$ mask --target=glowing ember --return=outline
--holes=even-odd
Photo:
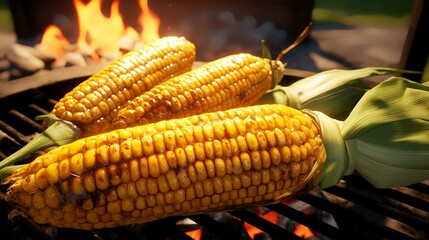
[[[279,220],[279,215],[277,212],[273,211],[269,211],[264,213],[263,208],[264,207],[259,207],[258,210],[258,216],[274,224],[278,225],[282,225],[282,224]],[[295,227],[294,234],[305,239],[309,238],[314,236],[313,232],[307,227],[301,224],[297,223],[295,223]],[[255,239],[256,235],[261,233],[265,233],[265,232],[261,230],[246,222],[245,221],[244,226],[247,232],[251,239]],[[282,228],[287,227],[285,226],[281,226]]]
[[[186,232],[187,235],[192,238],[196,240],[200,240],[202,236],[202,229],[197,229],[195,230],[194,230]]]
[[[158,16],[149,9],[148,0],[139,0],[139,5],[141,12],[137,23],[141,25],[142,33],[140,34],[133,28],[129,26],[124,26],[123,18],[119,10],[119,0],[113,0],[111,7],[110,16],[106,17],[101,10],[102,0],[96,0],[84,2],[80,0],[72,0],[76,9],[79,28],[78,37],[75,44],[77,48],[86,52],[90,49],[92,58],[97,61],[99,57],[95,52],[97,51],[119,52],[118,42],[121,37],[128,35],[134,38],[138,41],[145,43],[151,42],[159,38],[159,30],[160,20]],[[54,25],[52,25],[46,29],[41,42],[42,49],[46,49],[46,52],[55,54],[57,60],[61,59],[64,55],[64,51],[70,44],[59,28]]]
[[[303,239],[318,239],[311,230],[307,227],[286,217],[268,209],[264,207],[258,207],[249,210],[256,214],[258,218],[262,218],[271,223],[280,226],[281,228],[285,228],[289,229],[290,227],[294,226],[293,233]],[[228,220],[225,214],[222,218],[222,222],[237,221],[242,222],[243,228],[238,229],[246,232],[250,239],[258,239],[265,234],[269,234],[258,228],[232,215],[232,220]],[[194,230],[185,232],[187,235],[196,240],[204,240],[205,238],[203,235],[204,228]],[[301,209],[304,213],[310,211],[307,209]]]
[[[307,227],[301,224],[296,224],[296,228],[294,232],[295,234],[296,235],[304,239],[307,239],[314,236],[314,235],[311,230]]]
[[[262,218],[271,222],[272,223],[277,224],[278,220],[278,213],[274,212],[275,211],[270,211],[264,214],[260,207],[259,210],[258,216]],[[264,233],[263,231],[246,222],[245,221],[244,226],[251,239],[254,239],[256,235],[260,233]]]

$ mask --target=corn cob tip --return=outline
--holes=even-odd
[[[279,60],[271,60],[272,74],[273,75],[272,84],[271,88],[273,88],[279,84],[283,78],[286,65],[286,63],[283,63]]]

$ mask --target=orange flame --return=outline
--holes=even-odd
[[[45,30],[42,37],[41,43],[40,45],[42,50],[46,53],[54,55],[56,59],[61,59],[64,55],[66,50],[65,48],[70,45],[70,43],[59,28],[57,26],[53,25],[49,25]]]
[[[100,49],[114,52],[119,51],[117,44],[119,38],[124,34],[124,26],[121,15],[119,12],[119,1],[115,0],[112,2],[111,9],[111,13],[110,17],[105,17],[101,11],[101,0],[94,0],[90,1],[86,4],[78,0],[74,0],[74,4],[76,8],[79,26],[79,34],[77,44],[79,48],[83,48],[90,46],[94,49]]]
[[[142,10],[142,12],[138,19],[139,23],[143,26],[143,30],[141,36],[141,41],[146,42],[150,43],[154,41],[159,38],[159,32],[158,34],[159,29],[160,21],[159,17],[154,13],[149,8],[147,0],[140,0],[139,5]]]
[[[79,31],[77,40],[75,44],[79,49],[87,50],[91,49],[93,59],[97,61],[98,57],[95,51],[99,50],[113,52],[119,52],[118,40],[125,35],[135,36],[135,40],[139,40],[146,44],[159,38],[159,32],[160,19],[154,12],[149,9],[148,0],[139,0],[139,5],[141,13],[138,19],[138,24],[140,24],[143,32],[139,34],[135,29],[129,26],[124,26],[123,17],[119,10],[119,0],[113,0],[110,11],[110,16],[106,17],[101,10],[102,0],[95,0],[84,2],[81,0],[73,0],[74,5],[77,13],[78,27]],[[42,39],[41,44],[43,48],[50,53],[55,52],[58,61],[64,56],[64,50],[66,46],[70,44],[59,28],[52,24],[44,33]]]

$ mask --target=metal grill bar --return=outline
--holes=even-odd
[[[35,129],[36,132],[40,132],[42,130],[39,124],[32,119],[28,118],[25,114],[23,114],[20,112],[14,109],[13,109],[9,111],[9,114],[14,116],[22,121],[26,124],[30,126]]]
[[[396,189],[377,189],[361,178],[352,175],[344,177],[348,184],[351,184],[366,188],[367,189],[371,189],[377,193],[377,195],[389,198],[392,200],[402,203],[420,210],[425,211],[429,213],[429,202],[415,197]],[[419,184],[411,185],[410,186],[401,188],[404,191],[411,189],[417,194],[425,194],[429,195],[429,191],[425,192],[425,190],[429,190],[428,185],[420,183]]]
[[[410,188],[416,191],[420,192],[424,194],[429,195],[429,185],[421,183],[416,183],[418,184],[414,184],[407,187]]]
[[[363,214],[359,214],[349,209],[341,207],[333,203],[319,198],[312,195],[306,195],[299,199],[311,205],[328,212],[332,214],[335,218],[339,224],[339,228],[342,229],[342,234],[343,234],[349,237],[343,238],[335,235],[331,236],[334,239],[349,239],[358,238],[362,239],[370,237],[378,239],[383,238],[380,236],[389,237],[386,239],[414,239],[409,236],[387,227],[380,223],[374,221]]]
[[[203,214],[198,215],[190,216],[189,218],[197,223],[204,228],[208,229],[209,230],[211,234],[213,234],[217,236],[221,239],[235,239],[239,240],[240,239],[244,240],[248,239],[247,237],[240,232],[235,231],[231,229],[225,225],[217,221],[211,217],[207,215]]]
[[[429,223],[403,211],[401,211],[395,207],[386,205],[382,203],[376,202],[372,199],[369,199],[363,196],[350,191],[346,191],[346,190],[337,186],[335,186],[330,188],[326,189],[326,191],[337,196],[347,199],[355,203],[386,216],[408,224],[416,227],[422,229],[429,229]]]
[[[8,124],[1,120],[0,121],[0,128],[6,133],[8,137],[12,138],[21,144],[25,144],[29,142],[28,137],[23,134],[19,131],[14,128]]]
[[[40,114],[47,114],[50,112],[46,110],[35,104],[29,104],[29,108],[30,108],[36,111]],[[52,105],[54,105],[53,103]]]

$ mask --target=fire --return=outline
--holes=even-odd
[[[91,49],[93,52],[92,56],[94,60],[98,60],[95,51],[106,51],[114,53],[119,51],[118,40],[125,35],[133,36],[135,40],[145,43],[151,42],[159,38],[159,34],[160,18],[148,7],[148,0],[139,0],[139,5],[141,13],[136,22],[141,25],[142,32],[138,33],[134,28],[124,25],[123,17],[119,10],[119,0],[113,0],[111,7],[110,16],[106,17],[101,10],[102,0],[83,1],[81,0],[73,0],[77,15],[78,25],[79,30],[77,40],[74,44],[80,49],[86,50]],[[71,44],[58,27],[54,25],[50,25],[45,31],[42,37],[41,43],[42,49],[49,53],[54,53],[58,60],[64,56],[65,49]]]
[[[112,2],[111,9],[111,13],[110,17],[105,17],[101,11],[101,0],[94,0],[90,1],[86,4],[78,0],[73,0],[77,12],[79,27],[79,34],[77,42],[77,46],[80,48],[84,48],[90,46],[95,49],[98,49],[110,51],[119,51],[117,44],[118,40],[124,33],[124,26],[121,15],[119,12],[119,1],[115,0]]]
[[[264,211],[262,207],[256,208],[258,217],[262,218],[274,224],[281,225],[285,222],[279,222],[279,216],[280,216],[277,212],[273,211]],[[304,239],[308,239],[315,236],[311,230],[307,227],[301,224],[295,222],[295,227],[294,234]],[[243,226],[251,240],[257,238],[257,234],[265,233],[265,232],[250,224],[246,222],[244,222]],[[186,232],[187,235],[196,240],[202,240],[202,229],[197,229],[190,231]],[[287,227],[285,226],[281,226],[282,228]],[[233,217],[240,221],[240,219]]]
[[[51,54],[55,56],[55,59],[60,59],[64,56],[65,52],[65,48],[70,45],[70,43],[59,28],[57,26],[53,25],[49,25],[46,29],[42,37],[41,43],[41,49],[46,53]]]
[[[149,8],[147,0],[145,1],[139,1],[139,5],[142,10],[142,12],[138,19],[139,23],[143,26],[143,30],[141,35],[140,38],[144,42],[152,42],[160,37],[158,33],[159,29],[160,21],[159,17],[154,13]]]

